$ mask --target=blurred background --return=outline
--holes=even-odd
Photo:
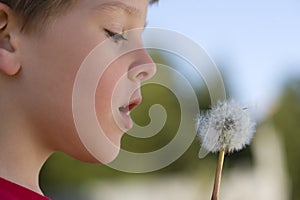
[[[195,0],[183,1],[161,0],[159,4],[151,5],[148,15],[148,26],[173,30],[185,35],[193,40],[205,49],[220,71],[224,80],[228,97],[236,100],[248,107],[257,125],[257,130],[251,145],[241,151],[226,157],[221,186],[221,200],[249,199],[264,200],[268,199],[277,200],[298,200],[300,196],[300,165],[300,98],[300,2],[295,0],[240,1],[236,0],[224,1],[203,1]],[[103,166],[81,163],[61,153],[54,154],[43,167],[40,178],[42,188],[46,195],[55,200],[94,200],[137,199],[141,200],[160,199],[185,199],[189,200],[204,199],[210,199],[217,159],[217,155],[209,155],[203,159],[198,159],[198,152],[202,142],[195,138],[194,142],[178,160],[163,169],[154,172],[142,174],[132,174],[122,172]],[[129,135],[124,136],[122,142],[122,148],[134,152],[148,152],[161,148],[173,139],[180,122],[180,107],[175,95],[166,87],[148,84],[143,87],[143,103],[131,114],[135,122],[143,127],[151,122],[148,113],[150,106],[158,103],[165,108],[168,117],[164,126],[159,133],[148,139],[135,138]],[[188,78],[191,78],[190,65],[175,56],[162,51],[148,50],[155,62],[166,65],[178,70]],[[201,110],[209,109],[210,105],[210,98],[207,87],[201,77],[193,77],[191,83],[197,95]],[[171,73],[165,79],[176,86],[181,87]],[[194,120],[195,113],[190,114],[186,118]],[[183,92],[182,94],[188,99],[189,95]]]

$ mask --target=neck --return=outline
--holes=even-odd
[[[0,177],[15,183],[31,190],[37,193],[42,194],[42,193],[39,187],[39,173],[41,168],[48,157],[50,156],[51,152],[41,145],[41,141],[38,141],[38,137],[34,136],[34,132],[23,120],[17,120],[21,117],[13,116],[5,116],[6,120],[1,117],[0,124],[0,145],[1,149],[0,154]],[[13,120],[13,124],[11,123]]]

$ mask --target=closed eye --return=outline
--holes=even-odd
[[[121,41],[127,41],[127,40],[124,36],[123,34],[113,32],[107,29],[104,29],[108,37],[112,39],[115,43],[117,43]]]

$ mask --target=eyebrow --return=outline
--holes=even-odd
[[[135,7],[130,6],[124,3],[118,1],[114,1],[112,2],[108,2],[100,4],[101,5],[96,6],[96,9],[101,10],[107,10],[112,11],[110,10],[116,11],[121,10],[125,12],[126,14],[132,16],[130,15],[141,16],[142,14],[142,12],[138,9]]]

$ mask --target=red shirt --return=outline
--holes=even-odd
[[[28,189],[14,183],[8,181],[0,177],[0,200],[50,200],[50,199],[43,196]]]

